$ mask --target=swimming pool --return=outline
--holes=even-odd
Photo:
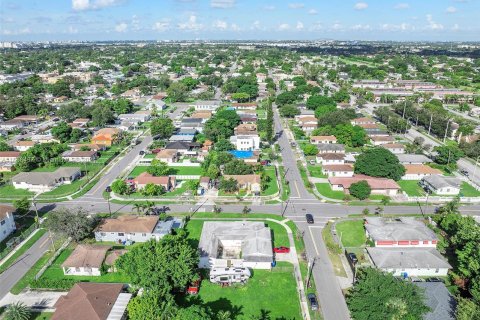
[[[233,151],[229,151],[235,158],[240,159],[244,159],[253,157],[253,151],[249,151],[231,150]]]

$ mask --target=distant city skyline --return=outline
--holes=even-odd
[[[255,0],[59,0],[0,0],[0,41],[115,40],[288,40],[336,39],[341,40],[446,41],[480,41],[480,0],[426,0],[418,1],[362,0],[358,1],[290,0],[267,1]]]

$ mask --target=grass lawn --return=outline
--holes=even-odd
[[[47,269],[40,279],[48,278],[51,279],[71,279],[78,280],[78,282],[93,282],[116,283],[128,283],[129,279],[123,274],[118,272],[110,273],[100,276],[65,276],[62,269],[61,265],[70,255],[74,249],[69,247],[60,253],[60,255],[56,258],[51,266],[47,268]]]
[[[332,190],[329,183],[317,183],[315,185],[319,193],[326,197],[333,199],[343,200],[345,196],[344,192],[342,191],[336,191]]]
[[[287,185],[284,177],[285,175],[285,170],[283,166],[280,166],[279,169],[280,179],[281,177],[282,189],[281,200],[285,202],[288,198],[290,194],[290,189],[289,185]]]
[[[170,167],[172,171],[171,175],[201,175],[201,167],[185,166],[187,167]],[[136,177],[142,173],[147,171],[149,166],[137,166],[130,172],[129,177]]]
[[[312,186],[308,178],[306,170],[303,165],[301,161],[298,160],[297,162],[297,166],[298,168],[304,184],[308,191],[311,192]]]
[[[460,193],[462,196],[467,197],[480,197],[480,191],[477,190],[467,182],[462,182]]]
[[[307,165],[308,171],[309,169],[310,174],[312,177],[321,178],[327,178],[327,175],[323,174],[322,171],[322,167],[319,165]]]
[[[146,154],[144,157],[144,158],[149,159],[154,159],[156,156],[157,155],[152,153],[150,154]]]
[[[40,229],[22,246],[6,261],[0,266],[0,273],[5,271],[10,265],[16,261],[16,259],[26,252],[31,246],[35,243],[46,233],[46,229]]]
[[[188,305],[198,303],[198,298],[215,313],[221,310],[228,310],[232,312],[232,316],[236,319],[250,319],[254,316],[258,316],[263,312],[267,314],[269,319],[301,319],[301,312],[295,280],[293,274],[293,266],[289,263],[283,262],[279,262],[276,267],[272,271],[262,270],[253,270],[252,276],[245,285],[239,285],[228,287],[222,287],[216,284],[211,283],[207,280],[202,280],[198,297],[192,296],[185,297],[183,301],[179,301],[183,305]]]
[[[53,315],[53,313],[51,312],[32,312],[30,317],[29,320],[50,320]]]
[[[258,109],[257,111],[256,109],[257,117],[260,119],[265,119],[266,117],[266,110],[262,109]]]
[[[15,198],[17,198],[30,197],[34,195],[34,193],[24,189],[16,189],[11,185],[3,185],[0,189],[0,197]]]
[[[401,180],[397,182],[400,186],[402,191],[406,192],[408,196],[423,196],[425,195],[425,191],[420,187],[417,180]]]
[[[266,169],[265,167],[265,172],[270,178],[270,180],[267,187],[264,191],[261,192],[261,195],[267,196],[268,195],[272,195],[278,192],[278,185],[274,167],[267,167]]]
[[[341,241],[344,247],[360,247],[364,245],[366,241],[366,237],[363,225],[363,220],[350,220],[352,221],[346,220],[348,221],[343,221],[336,224],[337,236],[341,237]]]
[[[322,231],[322,236],[324,241],[327,248],[328,254],[333,267],[334,271],[337,276],[347,277],[346,273],[340,258],[339,254],[342,254],[341,249],[334,241],[330,231],[330,223],[328,223]]]

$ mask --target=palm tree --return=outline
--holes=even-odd
[[[155,207],[155,203],[151,201],[147,201],[145,205],[145,213],[150,213],[153,209]]]
[[[225,311],[219,311],[217,315],[217,320],[229,320],[233,319],[231,315],[231,312],[227,310]]]
[[[244,206],[243,210],[242,211],[243,214],[246,215],[252,210],[247,206]]]
[[[8,320],[28,320],[30,317],[31,313],[27,306],[22,302],[14,302],[16,303],[11,304],[6,308],[5,315],[5,319]]]
[[[137,212],[137,214],[140,214],[141,211],[143,211],[143,205],[139,203],[134,203],[133,207]]]

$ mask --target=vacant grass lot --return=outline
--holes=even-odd
[[[321,165],[307,165],[308,171],[309,169],[310,174],[312,177],[321,178],[327,178],[327,175],[326,175],[322,173],[322,169]]]
[[[266,167],[265,170],[266,174],[270,177],[270,182],[269,180],[268,186],[265,190],[261,192],[261,195],[267,196],[268,195],[272,195],[278,192],[278,185],[276,176],[275,169],[274,167]]]
[[[462,182],[460,193],[462,196],[467,197],[480,197],[480,191],[477,190],[467,182]]]
[[[315,185],[319,193],[326,197],[333,199],[342,200],[344,199],[345,195],[343,191],[336,191],[332,190],[329,183],[317,183]]]
[[[115,283],[128,283],[128,277],[118,272],[110,273],[100,276],[65,276],[62,269],[61,265],[70,255],[74,249],[69,247],[63,251],[55,260],[51,266],[47,268],[47,269],[40,279],[48,278],[51,279],[71,279],[78,280],[78,282],[92,282]]]
[[[418,183],[420,181],[414,180],[401,180],[396,182],[400,185],[402,191],[406,192],[408,196],[424,196],[426,192],[422,189]]]
[[[366,241],[366,237],[363,225],[363,220],[350,220],[352,221],[346,220],[348,221],[343,221],[336,224],[336,229],[338,237],[341,237],[341,241],[344,247],[359,247],[364,245]]]

